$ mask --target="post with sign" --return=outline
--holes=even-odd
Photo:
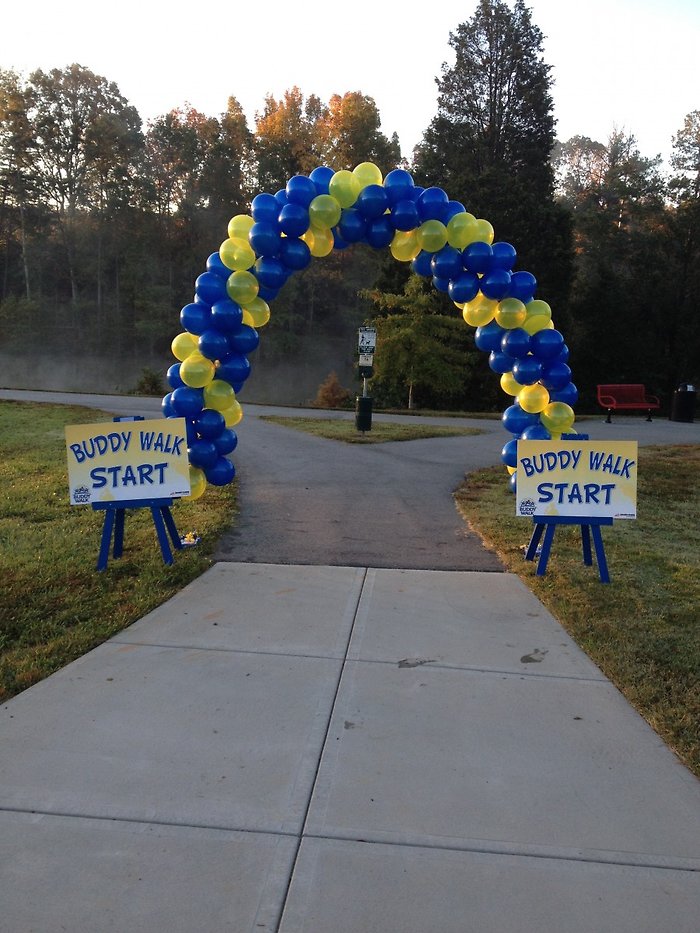
[[[373,358],[376,345],[377,332],[375,328],[369,327],[360,327],[358,333],[359,374],[363,381],[363,391],[362,396],[356,396],[356,430],[363,432],[371,430],[372,416],[372,399],[368,394],[367,380],[373,376]]]
[[[516,491],[516,515],[532,517],[535,527],[526,554],[526,560],[534,560],[543,534],[537,575],[544,575],[557,525],[581,525],[584,564],[592,566],[591,536],[594,544],[601,582],[610,582],[600,526],[611,525],[615,519],[636,519],[638,446],[636,442],[602,442],[583,440],[575,436],[558,441],[535,441],[519,440]]]

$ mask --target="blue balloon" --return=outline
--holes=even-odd
[[[460,274],[451,280],[448,290],[449,297],[455,302],[460,303],[465,303],[473,300],[479,292],[479,280],[476,275],[467,271],[462,271]]]
[[[369,245],[376,249],[382,249],[388,246],[391,242],[395,234],[394,229],[390,222],[388,216],[380,216],[369,221],[367,228],[366,240]]]
[[[195,426],[198,435],[202,438],[209,440],[213,440],[219,436],[226,427],[225,418],[220,412],[213,409],[204,408],[194,419]]]
[[[301,205],[293,203],[287,203],[280,212],[278,220],[279,226],[286,237],[300,237],[308,230],[310,223],[308,210]]]
[[[231,273],[231,270],[222,261],[218,252],[211,253],[207,260],[206,266],[207,272],[211,272],[227,280]]]
[[[578,400],[579,395],[577,387],[571,382],[570,382],[561,389],[550,391],[550,400],[552,401],[563,402],[573,407]]]
[[[176,416],[172,401],[172,392],[166,394],[163,398],[161,402],[161,409],[163,416],[167,418],[170,417]]]
[[[309,247],[303,240],[286,237],[282,239],[280,256],[280,260],[289,270],[298,271],[307,267],[311,261],[311,255]]]
[[[251,215],[256,223],[260,222],[265,223],[276,224],[281,207],[274,195],[267,193],[259,193],[253,200],[251,206]]]
[[[175,413],[178,417],[192,418],[197,415],[202,410],[204,402],[202,389],[193,388],[188,386],[184,386],[176,388],[172,394],[172,406]]]
[[[508,292],[506,297],[510,297],[517,298],[526,304],[533,299],[536,293],[537,286],[537,282],[535,278],[531,273],[524,271],[517,271],[512,274]]]
[[[189,416],[185,418],[185,423],[187,446],[189,447],[198,437],[196,430],[194,417]],[[176,415],[172,417],[181,417]]]
[[[520,439],[525,440],[551,440],[551,433],[540,423],[529,425],[522,431]]]
[[[227,298],[226,281],[221,276],[211,272],[205,272],[198,276],[195,282],[195,292],[197,296],[202,302],[211,306],[221,298]]]
[[[519,437],[528,425],[540,423],[538,414],[527,413],[516,401],[515,403],[504,410],[502,417],[502,422],[505,429],[517,437]]]
[[[513,378],[521,385],[533,385],[539,381],[542,375],[543,370],[541,362],[533,356],[527,356],[523,358],[517,359],[513,365]]]
[[[411,200],[412,192],[415,186],[414,180],[410,173],[402,169],[394,169],[388,173],[384,179],[384,185],[390,205],[395,205],[405,199]]]
[[[277,229],[277,225],[266,222],[260,222],[254,224],[249,231],[248,238],[250,245],[258,256],[273,257],[278,256],[281,248],[281,238]]]
[[[422,223],[428,220],[436,220],[444,222],[447,215],[449,200],[447,195],[443,189],[436,187],[429,187],[421,192],[417,200],[417,205],[420,218]]]
[[[230,299],[226,299],[215,303],[212,307],[211,312],[211,324],[213,328],[224,333],[229,333],[235,331],[240,325],[242,321],[242,309],[238,304]]]
[[[504,242],[497,242],[492,244],[492,255],[489,270],[500,269],[511,271],[517,260],[517,255],[515,249],[511,244]]]
[[[343,250],[348,248],[351,244],[343,238],[340,234],[337,226],[330,229],[333,235],[333,250]]]
[[[501,351],[512,358],[517,358],[526,357],[530,351],[530,336],[523,328],[514,328],[506,331],[501,342]]]
[[[216,378],[224,380],[233,386],[235,384],[242,384],[249,377],[251,370],[251,365],[246,356],[240,353],[232,353],[222,360],[216,371]]]
[[[359,242],[365,238],[367,231],[367,222],[361,213],[354,208],[347,208],[342,211],[338,225],[338,229],[342,237],[346,242],[351,243]]]
[[[248,356],[247,355],[257,349],[259,342],[259,336],[256,330],[248,325],[242,324],[239,330],[229,338],[229,343],[231,351]]]
[[[479,241],[469,244],[462,252],[462,259],[464,268],[473,273],[478,274],[484,274],[488,270],[492,254],[491,246],[487,243]]]
[[[329,187],[330,181],[335,173],[333,169],[325,166],[319,166],[312,171],[309,176],[310,180],[314,183],[315,188],[318,195],[329,193]]]
[[[449,290],[450,282],[450,278],[444,278],[436,276],[432,276],[432,283],[436,290],[447,294]]]
[[[413,272],[424,277],[432,277],[431,262],[433,254],[422,249],[421,252],[411,261],[411,267]]]
[[[448,207],[446,213],[444,223],[447,224],[452,217],[458,214],[466,213],[466,208],[461,202],[454,200],[450,200],[448,203]]]
[[[184,329],[190,333],[198,336],[211,326],[211,307],[207,304],[200,302],[193,302],[184,306],[180,312],[180,322]]]
[[[501,348],[501,340],[506,330],[498,325],[495,320],[483,326],[477,327],[474,336],[476,346],[481,350],[489,353],[493,351],[500,352]]]
[[[394,229],[405,232],[411,231],[420,225],[421,222],[416,205],[412,200],[404,199],[395,203],[390,214],[390,219]]]
[[[217,452],[221,457],[234,451],[237,445],[238,440],[236,432],[230,428],[226,428],[213,442]]]
[[[232,462],[225,457],[219,456],[215,464],[204,471],[207,481],[213,485],[218,486],[223,486],[231,482],[235,476],[235,468]]]
[[[288,202],[285,189],[280,189],[275,193],[274,197],[280,211]]]
[[[511,493],[516,494],[517,492],[517,470],[511,474],[508,481],[509,489]]]
[[[220,331],[211,329],[205,331],[199,336],[198,345],[199,351],[203,356],[212,361],[224,358],[229,352],[229,343],[226,335]]]
[[[279,292],[279,289],[267,287],[267,286],[260,284],[257,298],[258,297],[263,300],[268,304],[272,302],[277,296]]]
[[[387,195],[384,189],[381,185],[371,184],[364,187],[360,192],[354,206],[360,213],[364,217],[368,220],[376,219],[382,216],[388,207],[389,203]]]
[[[565,363],[556,361],[544,366],[541,377],[541,382],[548,390],[553,391],[562,390],[570,383],[572,373],[570,367]]]
[[[542,361],[545,362],[558,358],[564,346],[564,339],[562,334],[557,330],[548,328],[537,332],[531,338],[532,353]]]
[[[463,271],[461,253],[458,249],[446,245],[432,256],[431,263],[431,271],[435,277],[453,279]]]
[[[171,389],[176,389],[185,385],[180,376],[180,362],[171,365],[167,370],[166,379]]]
[[[489,356],[489,366],[495,373],[502,374],[513,371],[513,358],[500,351],[492,351]]]
[[[213,467],[219,456],[219,454],[213,442],[203,439],[196,439],[188,448],[188,457],[191,464],[196,467],[203,469]]]
[[[279,289],[285,282],[287,278],[287,272],[284,265],[280,259],[269,257],[261,257],[255,262],[254,273],[260,284],[273,289]]]
[[[306,176],[300,175],[295,175],[287,181],[286,190],[287,198],[290,203],[295,203],[307,208],[311,202],[317,195],[317,191],[314,182]]]
[[[501,270],[497,269],[486,273],[481,280],[480,285],[481,292],[487,297],[491,299],[500,300],[504,298],[508,291],[511,277],[510,273],[505,270]]]
[[[504,464],[513,468],[517,467],[517,439],[512,439],[503,446],[501,453],[501,459]]]

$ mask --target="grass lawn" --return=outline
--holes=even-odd
[[[7,699],[76,658],[156,607],[209,567],[218,536],[231,524],[236,510],[235,483],[223,488],[210,487],[199,501],[175,503],[172,512],[181,535],[195,529],[202,539],[199,545],[176,552],[173,566],[164,565],[149,510],[131,510],[126,519],[123,558],[109,562],[106,572],[95,571],[104,516],[88,507],[69,505],[64,425],[112,421],[112,416],[92,409],[3,401],[0,405],[0,436],[3,440],[0,470],[0,699]]]
[[[371,431],[363,434],[356,430],[354,419],[328,419],[308,417],[293,417],[264,415],[260,419],[316,436],[351,443],[367,444],[441,437],[462,436],[471,436],[484,433],[476,428],[471,428],[431,425],[373,421]]]
[[[545,577],[535,576],[536,563],[524,562],[521,548],[530,538],[531,522],[515,516],[514,501],[504,467],[472,473],[456,494],[458,507],[471,526],[497,551],[510,571],[519,575],[587,653],[690,768],[700,777],[700,523],[700,446],[639,448],[638,520],[618,522],[602,530],[612,583],[600,584],[596,567],[588,568],[582,564],[579,528],[557,528]]]

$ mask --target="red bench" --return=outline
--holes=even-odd
[[[647,394],[644,385],[638,384],[611,384],[611,385],[597,385],[597,398],[600,405],[607,410],[606,423],[611,423],[611,415],[613,410],[647,410],[647,421],[651,421],[651,411],[661,408],[659,400],[656,396]]]

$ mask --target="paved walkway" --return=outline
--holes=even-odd
[[[536,933],[696,933],[700,914],[700,786],[515,575],[490,570],[432,570],[238,559],[222,560],[166,604],[84,657],[0,707],[0,930],[4,933],[142,933],[258,933]],[[698,425],[673,425],[673,435],[694,435]]]

